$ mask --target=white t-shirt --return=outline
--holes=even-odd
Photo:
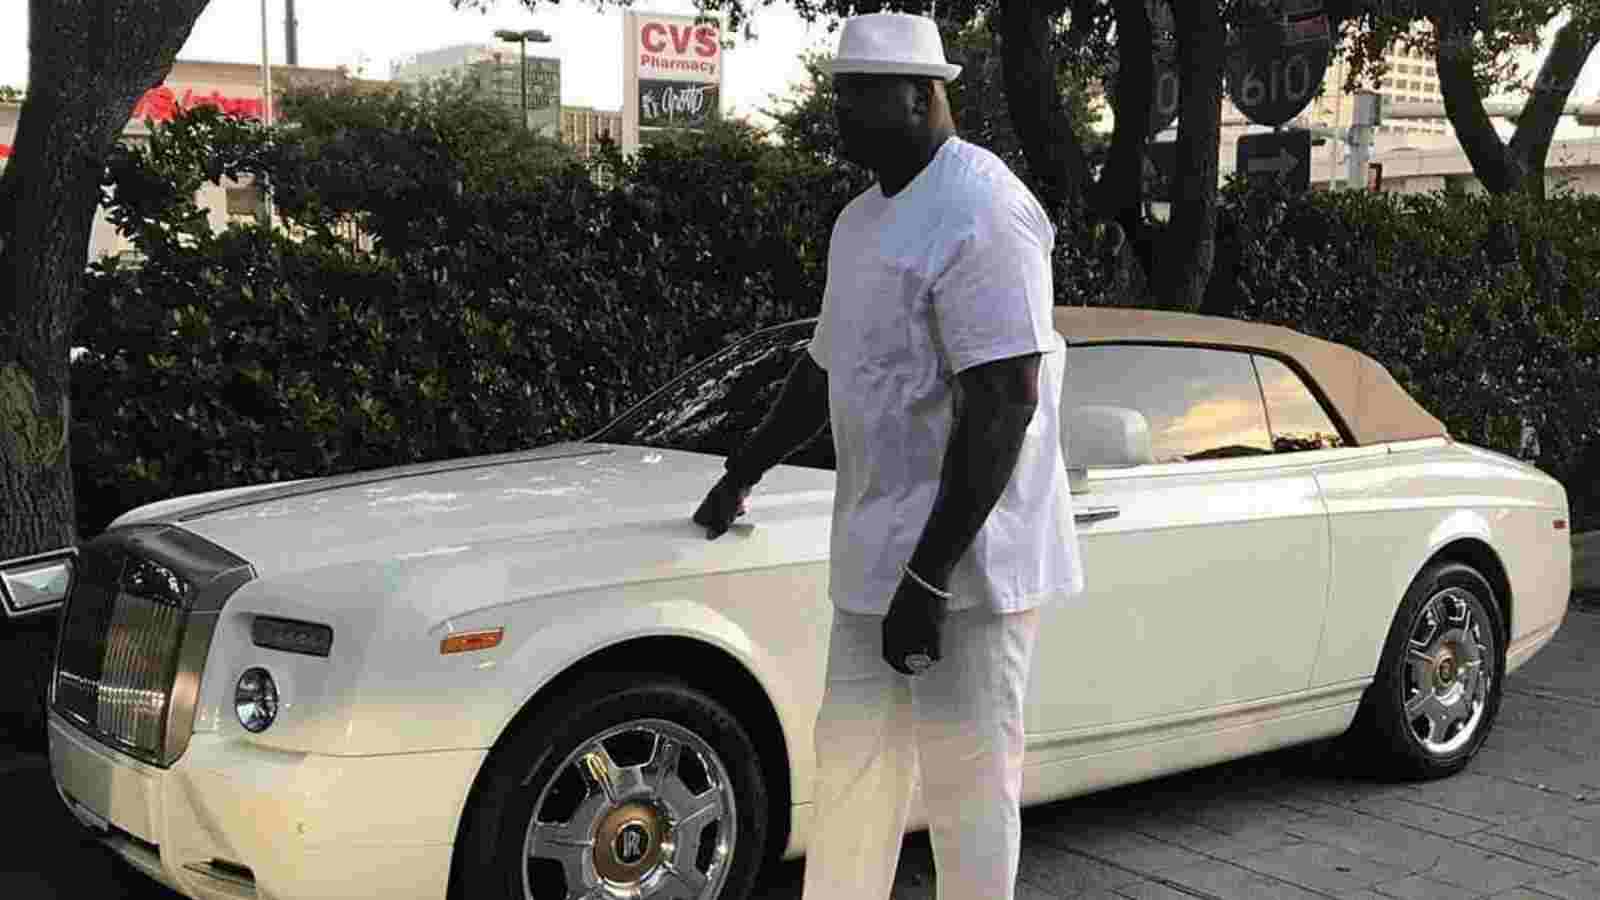
[[[830,593],[836,608],[857,613],[884,615],[932,510],[950,435],[955,374],[984,363],[1042,352],[1039,397],[1012,479],[951,577],[952,610],[986,604],[997,612],[1023,611],[1081,592],[1084,583],[1062,450],[1059,420],[1065,345],[1053,329],[1051,253],[1056,232],[1038,201],[997,156],[952,136],[923,171],[892,198],[875,185],[849,203],[833,228],[821,317],[809,350],[829,376],[831,424],[838,464],[831,542]]]

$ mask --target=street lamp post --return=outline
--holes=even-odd
[[[529,129],[528,114],[526,55],[526,44],[530,41],[537,43],[547,43],[553,39],[541,29],[516,30],[500,29],[494,32],[495,36],[503,41],[518,43],[520,48],[519,61],[521,88],[521,116],[525,131]]]

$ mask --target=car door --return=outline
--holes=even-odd
[[[1302,692],[1308,685],[1323,621],[1329,576],[1328,517],[1310,466],[1295,463],[1295,454],[1276,452],[1254,363],[1246,351],[1172,345],[1113,344],[1070,348],[1063,406],[1098,405],[1135,410],[1148,423],[1151,455],[1143,464],[1108,466],[1094,459],[1073,460],[1072,435],[1065,435],[1069,466],[1088,465],[1074,498],[1087,581],[1086,593],[1044,612],[1028,704],[1030,743],[1035,756],[1074,756],[1086,738],[1109,730],[1129,734],[1207,711]]]

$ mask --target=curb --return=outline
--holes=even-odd
[[[1575,593],[1600,593],[1600,531],[1591,531],[1581,534],[1577,534],[1572,536],[1573,588]]]

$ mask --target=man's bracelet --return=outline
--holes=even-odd
[[[914,572],[907,563],[903,568],[904,575],[929,593],[946,602],[951,602],[955,598],[951,592],[937,588]]]

